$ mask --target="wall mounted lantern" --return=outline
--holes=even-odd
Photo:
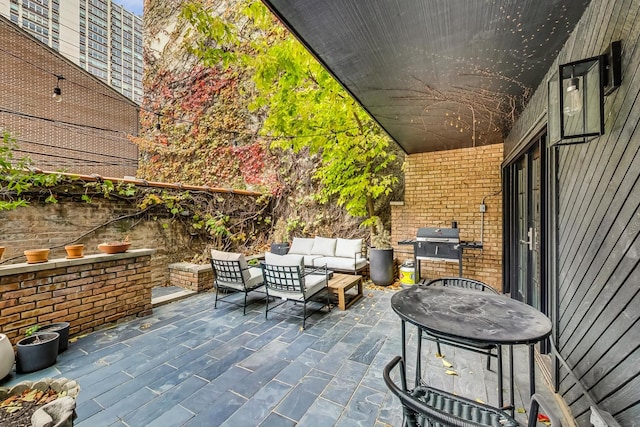
[[[66,79],[61,75],[57,75],[53,74],[57,79],[56,86],[53,91],[52,99],[59,104],[62,100],[62,92],[60,86],[59,88],[60,81]]]
[[[607,52],[598,56],[560,65],[558,73],[549,80],[548,93],[548,133],[550,141],[553,145],[563,145],[587,142],[594,138],[604,134],[604,97],[614,91],[621,84],[621,42],[617,41],[612,43]]]

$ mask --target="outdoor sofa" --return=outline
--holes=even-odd
[[[367,268],[366,247],[362,239],[325,238],[325,237],[306,238],[294,237],[290,248],[288,252],[285,256],[303,256],[303,259],[305,267],[322,267],[326,265],[328,270],[358,274]]]

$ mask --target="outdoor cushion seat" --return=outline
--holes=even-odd
[[[333,270],[350,271],[359,270],[367,265],[367,260],[361,257],[355,258],[352,256],[351,258],[331,257],[320,257],[313,260],[313,264],[316,268],[325,265],[326,265],[329,270]]]
[[[265,262],[261,264],[267,296],[267,303],[265,309],[265,318],[269,317],[268,312],[286,303],[290,300],[297,303],[302,303],[303,309],[302,317],[288,310],[287,314],[303,319],[302,329],[306,328],[306,320],[312,313],[307,313],[307,304],[324,292],[326,301],[317,311],[326,305],[330,311],[327,270],[326,266],[307,271],[303,262],[305,258],[301,255],[279,255],[267,252],[265,256]],[[271,297],[276,297],[283,300],[279,303],[270,307],[269,302]]]
[[[355,239],[331,238],[320,237],[310,238],[306,238],[294,237],[290,248],[286,256],[303,256],[304,266],[311,267],[321,267],[326,265],[329,270],[348,272],[354,274],[364,269],[367,265],[367,261],[366,257],[363,253],[364,244],[363,239],[359,238]]]
[[[253,291],[264,293],[265,289],[263,285],[262,269],[255,267],[249,267],[243,254],[211,250],[211,263],[214,274],[214,286],[216,290],[216,296],[213,308],[217,308],[217,302],[222,301],[233,304],[237,304],[226,299],[232,295],[221,297],[220,294],[230,291],[235,291],[244,293],[243,314],[246,314],[247,298],[248,293]]]

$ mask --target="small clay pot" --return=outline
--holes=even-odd
[[[131,243],[121,242],[108,242],[110,243],[105,243],[98,245],[98,249],[103,253],[110,254],[123,253],[127,251],[131,245]]]
[[[81,258],[83,257],[83,253],[84,245],[80,244],[76,244],[78,245],[69,245],[65,246],[65,249],[67,253],[67,257],[65,258],[70,259]]]
[[[5,247],[0,246],[0,259],[1,259],[5,250]]]
[[[32,250],[25,250],[24,253],[27,259],[27,263],[30,264],[40,263],[47,262],[50,249],[34,249]]]

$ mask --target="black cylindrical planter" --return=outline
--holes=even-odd
[[[373,283],[379,286],[388,286],[394,282],[394,273],[393,250],[392,248],[388,249],[384,249],[370,248],[369,256],[370,266],[370,276]]]
[[[70,324],[67,322],[58,322],[41,326],[37,332],[57,332],[60,336],[58,353],[61,353],[68,349],[68,344],[69,332]]]
[[[271,253],[273,253],[279,255],[285,255],[288,253],[289,249],[289,244],[287,243],[275,243],[271,244],[270,249]]]
[[[45,333],[38,333],[22,339],[16,343],[17,351],[16,370],[20,373],[27,373],[37,371],[53,365],[56,361],[58,353],[59,335],[57,332],[49,332]]]

